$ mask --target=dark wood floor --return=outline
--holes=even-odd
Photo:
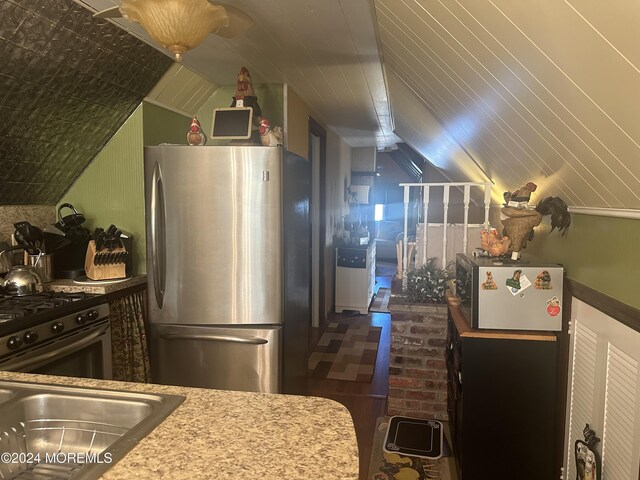
[[[390,347],[390,313],[371,313],[365,316],[350,312],[335,314],[328,320],[351,318],[351,317],[368,318],[373,326],[378,326],[382,327],[381,335],[373,378],[371,383],[308,378],[308,394],[332,399],[344,405],[351,413],[356,432],[358,444],[360,461],[360,480],[368,478],[368,470],[371,454],[371,447],[375,431],[376,419],[385,415],[388,386],[388,374]],[[390,288],[391,277],[377,277],[376,288],[383,287]],[[313,329],[310,352],[319,339],[322,333],[322,329]]]

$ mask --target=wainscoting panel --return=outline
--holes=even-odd
[[[602,457],[602,478],[623,479],[637,478],[640,464],[640,332],[574,297],[572,304],[572,333],[569,371],[567,416],[568,420],[565,439],[565,478],[570,479],[576,478],[576,468],[574,454],[575,440],[584,440],[583,431],[587,422],[601,440],[596,449]]]

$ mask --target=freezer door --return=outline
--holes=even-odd
[[[562,330],[562,316],[563,268],[558,266],[530,266],[513,264],[508,266],[478,267],[478,306],[477,327],[490,329],[558,331]]]
[[[195,387],[270,393],[281,393],[281,327],[252,328],[242,327],[227,328],[155,324],[151,326],[151,362],[153,383]]]
[[[149,315],[151,323],[184,324],[282,324],[283,261],[282,254],[283,233],[282,187],[283,149],[276,147],[218,147],[162,146],[145,148],[145,196],[147,227],[147,270],[149,286]]]

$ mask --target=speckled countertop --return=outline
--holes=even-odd
[[[69,293],[84,292],[94,294],[103,294],[110,293],[121,290],[144,283],[148,280],[146,274],[140,274],[124,279],[120,279],[109,281],[96,281],[86,280],[83,282],[78,282],[72,279],[57,279],[52,282],[43,285],[45,291],[65,292]]]
[[[0,379],[83,386],[151,393],[184,395],[187,399],[168,418],[138,444],[121,460],[112,466],[101,478],[107,480],[168,479],[288,479],[358,479],[358,452],[355,433],[350,415],[346,408],[332,400],[312,397],[250,393],[62,377],[57,377],[0,371]]]

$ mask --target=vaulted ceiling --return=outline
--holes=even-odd
[[[560,196],[573,206],[640,209],[640,43],[637,32],[640,25],[640,1],[626,0],[605,3],[600,0],[541,0],[530,2],[507,0],[238,0],[231,3],[252,15],[256,23],[244,36],[228,40],[211,34],[202,45],[185,54],[184,64],[219,85],[232,85],[240,65],[249,67],[255,83],[288,82],[315,111],[319,119],[355,146],[378,145],[381,149],[402,140],[409,144],[452,180],[494,181],[496,196],[534,180],[539,186],[533,201],[548,195]],[[117,0],[75,0],[97,11],[117,4]],[[119,25],[152,44],[138,25],[121,18]]]
[[[288,83],[314,110],[318,121],[328,125],[354,147],[378,145],[390,147],[401,140],[394,135],[390,110],[378,46],[372,4],[367,0],[223,0],[215,3],[227,3],[242,9],[254,19],[254,25],[242,36],[230,39],[210,34],[200,46],[183,54],[183,64],[218,85],[234,85],[241,66],[246,66],[250,71],[253,83]],[[138,24],[121,18],[111,20],[150,44],[155,44]],[[93,11],[102,11],[119,4],[119,0],[74,0]]]
[[[603,2],[596,0],[543,0],[531,2],[507,0],[375,0],[377,19],[397,133],[453,178],[490,179],[496,183],[498,191],[513,189],[530,180],[538,184],[537,199],[546,194],[562,196],[572,206],[640,208],[640,37],[640,3],[636,1]]]

